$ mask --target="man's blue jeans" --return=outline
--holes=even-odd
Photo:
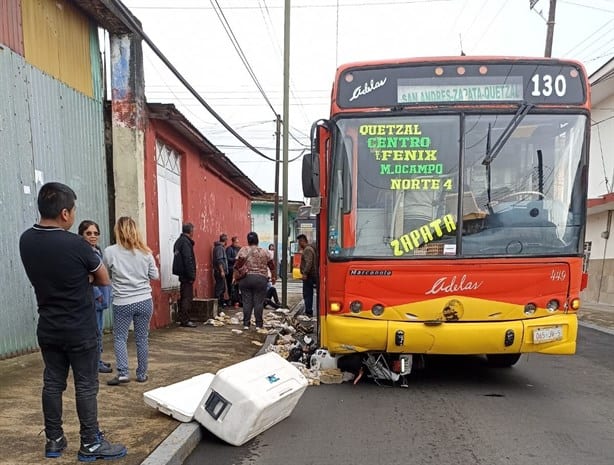
[[[316,281],[314,277],[308,277],[303,280],[303,298],[305,306],[305,314],[308,316],[313,316],[313,304],[314,288],[316,284]]]
[[[45,425],[45,430],[47,438],[55,440],[63,435],[62,420],[62,396],[67,386],[68,369],[72,368],[75,388],[76,408],[80,423],[80,434],[82,442],[87,443],[95,442],[99,429],[97,417],[98,369],[99,352],[97,339],[93,338],[79,343],[38,341],[45,366],[43,378],[42,403]]]

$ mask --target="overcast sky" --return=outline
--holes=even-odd
[[[290,87],[290,160],[297,158],[303,148],[309,145],[308,134],[313,121],[328,117],[330,93],[336,67],[347,62],[377,59],[460,54],[461,47],[467,55],[503,55],[544,56],[546,23],[539,13],[547,19],[549,0],[539,0],[532,12],[527,0],[294,0],[291,7]],[[271,157],[275,156],[275,113],[283,114],[283,54],[284,0],[123,0],[142,24],[145,32],[207,102],[249,142]],[[172,75],[161,61],[144,44],[146,95],[149,102],[173,103],[193,124],[263,190],[274,193],[274,164],[245,148],[208,113]],[[614,55],[614,0],[557,0],[552,56],[579,59],[591,74]],[[302,200],[300,181],[300,158],[289,164],[289,200]],[[218,15],[218,4],[241,51],[267,98],[263,97],[231,41]]]

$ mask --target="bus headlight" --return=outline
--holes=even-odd
[[[360,313],[363,307],[362,302],[358,301],[352,301],[350,304],[350,311],[353,313]]]
[[[576,298],[575,297],[572,301],[571,299],[570,305],[571,309],[576,310],[578,310],[580,307],[580,299]]]
[[[552,299],[547,303],[546,308],[548,312],[555,312],[560,308],[560,304],[558,300],[556,299]]]
[[[529,303],[525,305],[524,310],[525,315],[533,315],[536,311],[537,308],[535,304],[533,303]]]
[[[376,316],[380,316],[383,314],[384,310],[384,306],[380,304],[374,304],[372,308],[372,313]]]

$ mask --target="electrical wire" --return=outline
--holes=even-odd
[[[283,63],[278,59],[284,55],[280,45],[275,38],[275,27],[268,7],[265,0],[259,0],[260,10],[271,42],[277,51],[278,65]],[[304,106],[302,100],[294,90],[295,85],[291,76],[290,75],[289,86],[290,94],[295,101],[298,102],[298,106],[306,126],[310,126],[311,122],[308,117]],[[327,91],[323,91],[325,95]],[[260,5],[261,1],[263,5]]]
[[[474,44],[474,48],[478,46],[482,40],[483,38],[490,29],[494,23],[496,19],[507,5],[508,4],[508,0],[506,0],[501,3],[501,5],[499,9],[494,16],[488,23],[488,27],[485,28],[483,32]]]
[[[398,1],[368,2],[360,2],[341,4],[342,7],[374,7],[394,5],[421,4],[439,3],[443,2],[447,3],[454,0],[400,0]],[[209,10],[213,8],[205,6],[149,6],[133,6],[132,9],[145,9],[178,10]],[[291,6],[292,9],[297,9],[336,8],[336,4],[309,4],[295,5],[297,4]],[[224,9],[231,10],[247,10],[258,9],[260,6],[228,6]],[[271,6],[270,9],[276,9],[283,8],[283,6]]]
[[[573,5],[595,10],[607,12],[614,13],[614,10],[603,8],[597,7],[576,2],[568,0],[560,0],[562,4],[563,3]]]
[[[132,15],[129,10],[125,7],[121,1],[117,0],[109,0],[123,15],[127,22],[126,26],[135,34],[148,44],[148,45],[171,71],[175,76],[194,96],[207,110],[210,114],[236,138],[240,141],[248,148],[263,158],[278,163],[276,159],[268,156],[257,149],[229,125],[202,97],[183,76],[153,42],[144,31],[140,25],[134,20]]]
[[[214,10],[232,44],[250,76],[274,115],[276,116],[277,113],[265,92],[254,71],[240,45],[232,29],[217,0],[210,0],[212,6],[218,6]]]
[[[605,22],[602,26],[593,31],[586,37],[577,44],[575,45],[569,50],[563,54],[563,56],[567,56],[574,52],[577,47],[578,47],[588,40],[592,38],[600,31],[605,27],[613,21],[610,18],[609,20]]]
[[[597,125],[597,132],[600,152],[603,172],[605,184],[606,186],[606,192],[611,193],[612,191],[609,185],[609,181],[607,175],[606,168],[606,164],[605,162],[601,138],[599,125]]]
[[[611,40],[612,39],[608,40],[608,36],[614,31],[614,22],[610,21],[611,27],[605,30],[599,35],[594,33],[591,41],[578,50],[573,54],[580,57],[593,52],[598,52],[599,47],[611,47]],[[602,44],[598,43],[605,38],[605,42]],[[591,51],[596,44],[597,46],[596,50]]]
[[[274,115],[277,116],[278,113],[273,106],[256,75],[239,42],[230,24],[218,2],[218,0],[210,0],[211,5],[214,6],[214,10],[238,55],[250,76]],[[297,139],[294,135],[289,132],[289,136],[298,143],[306,148],[307,145]]]

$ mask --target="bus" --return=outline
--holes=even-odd
[[[312,246],[317,247],[316,218],[311,212],[311,205],[306,205],[299,207],[297,216],[294,221],[294,228],[296,236],[303,234],[307,237],[307,240]],[[297,241],[292,241],[291,244],[292,266],[292,275],[293,279],[301,279],[300,264],[302,252],[299,248]]]
[[[311,152],[303,158],[302,184],[305,197],[316,199],[319,262],[318,325],[320,346],[335,356],[351,354],[384,358],[386,363],[406,375],[416,358],[433,354],[485,356],[490,366],[512,367],[523,353],[575,354],[581,291],[588,281],[582,267],[587,195],[590,127],[589,85],[584,67],[576,61],[545,58],[460,56],[352,63],[338,67],[333,85],[330,118],[316,121],[311,128]]]

